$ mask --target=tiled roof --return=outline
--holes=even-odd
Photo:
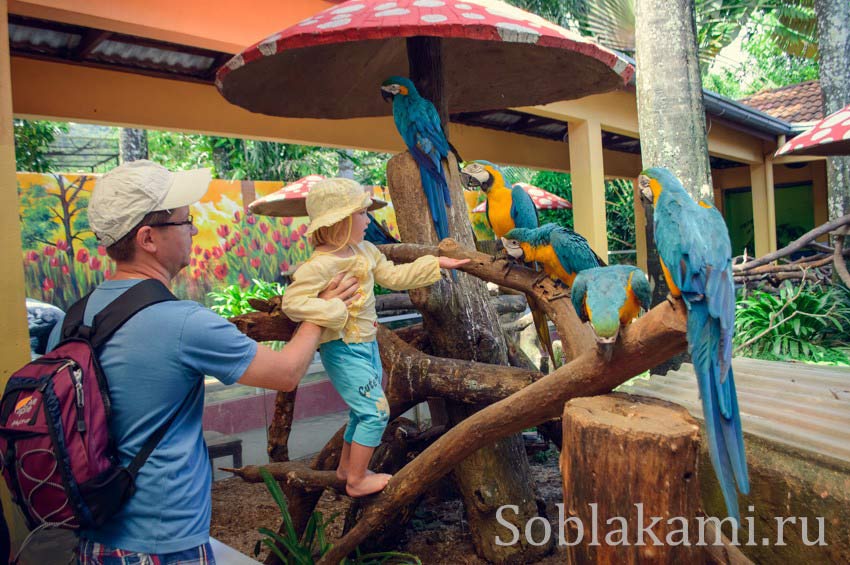
[[[810,122],[823,119],[822,102],[822,91],[818,81],[814,80],[770,90],[766,90],[744,98],[738,101],[775,117],[793,123]]]

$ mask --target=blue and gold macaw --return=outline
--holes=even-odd
[[[515,228],[537,228],[539,224],[536,208],[532,199],[520,186],[508,184],[500,167],[487,161],[479,160],[467,164],[461,171],[462,182],[467,188],[474,189],[480,188],[485,194],[486,198],[485,211],[487,219],[497,237],[503,237],[506,233]]]
[[[409,151],[419,167],[422,185],[439,240],[448,237],[449,233],[446,208],[452,205],[449,189],[444,173],[442,161],[448,155],[450,145],[442,128],[438,112],[430,101],[421,96],[409,78],[395,76],[387,79],[381,86],[381,95],[386,100],[392,100],[394,121]]]
[[[672,296],[684,300],[688,310],[687,337],[701,396],[711,459],[723,493],[729,515],[739,521],[736,486],[744,495],[750,491],[741,424],[731,363],[735,316],[735,292],[732,273],[731,248],[727,227],[722,216],[712,205],[702,201],[696,203],[687,193],[679,180],[669,170],[659,167],[644,170],[639,177],[640,195],[654,206],[654,234],[663,272]]]
[[[467,164],[461,171],[461,179],[465,187],[472,189],[481,189],[486,196],[485,211],[488,222],[496,236],[500,237],[515,227],[532,229],[538,226],[537,210],[531,197],[520,186],[509,186],[500,167],[488,161],[478,160]],[[543,311],[532,306],[533,300],[529,295],[528,299],[538,337],[546,349],[553,364],[557,366],[552,345],[547,319]]]
[[[609,360],[621,328],[627,325],[637,318],[641,309],[649,310],[651,302],[651,288],[645,274],[638,268],[628,265],[615,265],[584,270],[577,274],[573,282],[571,294],[572,303],[580,319],[585,322],[589,322],[595,334],[597,343]]]
[[[593,251],[584,237],[568,228],[559,226],[552,222],[535,229],[515,228],[507,232],[501,239],[508,254],[525,262],[538,262],[542,264],[544,272],[552,278],[570,287],[579,272],[606,264]]]

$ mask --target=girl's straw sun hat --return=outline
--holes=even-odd
[[[306,198],[306,210],[311,220],[307,230],[308,235],[322,227],[331,226],[358,211],[363,209],[374,210],[387,205],[384,201],[372,198],[370,193],[364,190],[364,187],[354,180],[343,178],[332,178],[317,182],[310,190]]]

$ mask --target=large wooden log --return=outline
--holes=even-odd
[[[477,554],[491,562],[531,561],[547,553],[551,548],[522,545],[502,548],[489,542],[501,526],[496,518],[498,508],[505,504],[517,504],[520,508],[516,521],[521,524],[538,515],[534,494],[528,478],[529,471],[521,437],[504,438],[482,449],[456,467],[454,474],[463,498]],[[461,271],[429,287],[409,291],[411,299],[421,313],[432,353],[444,357],[503,365],[508,365],[507,348],[484,282]],[[408,152],[393,156],[387,166],[388,185],[394,202],[399,229],[403,242],[436,243],[438,239],[429,213],[418,166]],[[474,248],[473,232],[467,214],[454,155],[450,154],[446,163],[447,178],[454,205],[447,210],[450,231],[465,247]],[[465,405],[447,403],[448,423],[457,424],[478,408]],[[433,424],[443,423],[441,411],[436,403],[430,402]],[[467,387],[460,381],[457,386]]]
[[[605,394],[628,379],[686,349],[686,308],[680,300],[660,304],[621,332],[619,342],[607,364],[595,347],[572,361],[508,398],[481,410],[450,430],[391,479],[387,487],[364,513],[359,523],[339,541],[320,561],[320,565],[335,565],[346,556],[382,522],[391,519],[395,511],[415,498],[483,445],[559,416],[565,402],[575,397]]]
[[[571,518],[565,531],[570,562],[578,565],[600,563],[634,564],[648,562],[663,564],[695,562],[701,554],[693,543],[694,522],[699,506],[698,462],[699,458],[699,426],[683,407],[657,399],[615,393],[608,395],[573,399],[565,405],[563,415],[563,447],[560,460],[564,487],[565,514]]]

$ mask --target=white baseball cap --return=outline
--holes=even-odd
[[[120,165],[96,180],[88,207],[88,216],[90,227],[103,245],[110,246],[134,229],[148,213],[163,210],[171,210],[197,202],[207,191],[212,177],[210,169],[199,169],[177,172],[168,171],[165,167],[148,160],[139,160]]]

